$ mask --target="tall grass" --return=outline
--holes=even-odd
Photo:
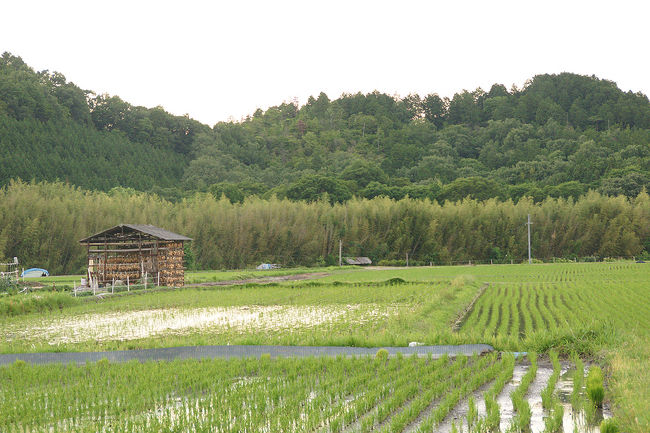
[[[64,293],[36,293],[38,294],[17,295],[0,298],[0,317],[17,316],[32,313],[39,313],[49,311],[60,310],[64,308],[81,304],[79,300]]]

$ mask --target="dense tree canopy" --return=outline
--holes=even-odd
[[[325,93],[309,98],[304,107],[290,102],[259,111],[239,122],[222,122],[210,127],[184,116],[173,116],[160,107],[150,108],[134,106],[116,96],[94,94],[75,85],[58,72],[35,72],[18,57],[5,52],[0,59],[0,185],[7,185],[11,179],[62,181],[86,188],[107,191],[118,185],[151,192],[175,201],[199,191],[223,194],[236,203],[251,195],[313,201],[327,194],[329,201],[345,201],[352,197],[430,198],[441,202],[445,200],[529,197],[538,202],[547,197],[576,198],[592,189],[607,195],[634,197],[650,185],[650,104],[646,95],[622,91],[611,81],[568,73],[535,76],[520,89],[495,84],[489,89],[464,90],[447,99],[434,93],[400,98],[377,92],[346,94],[332,101]]]
[[[520,260],[525,256],[524,215],[532,213],[535,223],[533,242],[536,257],[629,256],[650,251],[650,103],[645,95],[621,91],[613,82],[569,73],[534,76],[521,90],[496,84],[488,90],[465,90],[447,99],[436,94],[395,97],[377,92],[346,94],[332,101],[324,92],[310,98],[303,107],[291,102],[258,111],[239,122],[221,122],[211,127],[184,116],[173,116],[162,108],[135,107],[117,96],[93,94],[74,85],[58,72],[35,72],[18,57],[5,52],[0,59],[0,258],[19,256],[24,264],[48,267],[53,273],[81,271],[85,253],[76,240],[119,222],[151,223],[195,237],[189,251],[201,268],[240,267],[264,261],[292,264],[328,263],[342,238],[349,255],[368,255],[375,261],[401,259],[407,252],[413,261],[447,263],[459,260]]]

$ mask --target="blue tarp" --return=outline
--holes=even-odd
[[[21,277],[26,278],[33,278],[38,277],[49,276],[49,272],[47,270],[40,268],[29,268],[31,269],[24,270],[21,275]]]

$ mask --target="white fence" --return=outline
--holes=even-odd
[[[92,279],[87,281],[87,284],[77,286],[75,281],[73,287],[73,293],[75,297],[79,295],[86,295],[101,296],[107,294],[112,294],[122,292],[129,292],[132,290],[140,290],[160,286],[160,273],[158,273],[154,276],[145,273],[143,278],[131,282],[128,276],[126,281],[114,280],[109,284],[99,285],[97,281]]]
[[[13,280],[14,281],[18,281],[19,276],[19,272],[18,268],[19,262],[17,257],[14,257],[12,262],[6,263],[0,263],[0,269],[0,278]]]

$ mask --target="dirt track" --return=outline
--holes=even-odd
[[[308,273],[278,276],[271,276],[267,277],[232,280],[187,284],[183,287],[204,287],[217,286],[240,285],[252,283],[267,283],[285,281],[295,281],[313,279],[329,276],[331,274],[324,272],[318,272],[316,273]]]

